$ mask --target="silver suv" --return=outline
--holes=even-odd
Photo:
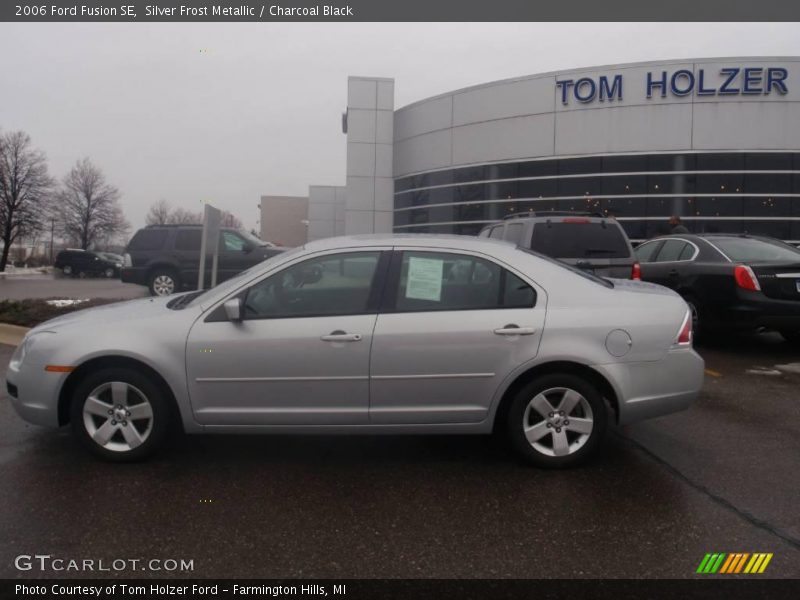
[[[529,212],[508,215],[502,222],[484,227],[478,236],[501,240],[530,249],[603,277],[641,279],[640,267],[625,231],[615,219],[592,213],[550,211],[541,213]]]
[[[584,460],[598,447],[609,421],[626,424],[688,408],[703,383],[703,361],[692,349],[689,310],[676,293],[655,284],[599,278],[540,255],[491,240],[459,236],[387,235],[324,239],[275,256],[208,291],[130,301],[77,312],[46,322],[30,331],[12,357],[6,379],[14,407],[27,422],[54,427],[70,424],[77,438],[97,455],[110,460],[138,460],[152,453],[164,439],[170,425],[180,425],[188,433],[284,433],[488,434],[496,428],[506,431],[524,459],[544,467],[566,467]]]

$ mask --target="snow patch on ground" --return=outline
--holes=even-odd
[[[89,301],[89,299],[54,299],[52,300],[48,300],[45,302],[49,305],[54,306],[59,308],[68,306],[72,306],[80,304]]]

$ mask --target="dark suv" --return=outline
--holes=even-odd
[[[162,296],[185,289],[196,289],[198,280],[202,231],[202,225],[154,225],[138,230],[127,246],[121,278],[123,282],[149,286],[150,294]],[[229,228],[220,228],[217,282],[221,282],[258,263],[285,250],[244,232]],[[204,280],[208,286],[211,280],[211,250],[207,255]]]
[[[90,275],[99,276],[104,276],[110,278],[118,274],[121,264],[113,260],[109,260],[100,253],[79,249],[66,249],[59,252],[55,259],[54,266],[63,271],[64,275],[71,276],[77,276],[82,278]]]
[[[501,222],[483,227],[478,236],[504,240],[601,276],[628,279],[640,279],[640,269],[629,240],[623,229],[615,219],[592,213],[559,212],[551,211],[542,213],[527,212],[509,215]]]

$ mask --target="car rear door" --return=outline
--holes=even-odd
[[[174,254],[179,265],[181,280],[184,284],[188,284],[192,286],[196,286],[198,279],[202,233],[201,227],[192,227],[190,228],[181,228],[176,231],[174,245]]]
[[[674,289],[679,289],[685,276],[685,268],[696,253],[696,247],[682,239],[666,239],[650,263],[646,264],[646,275],[643,267],[643,279]]]
[[[474,423],[486,419],[495,392],[511,371],[537,355],[545,319],[546,296],[545,291],[519,274],[485,256],[461,251],[410,249],[395,250],[381,312],[377,319],[372,345],[370,377],[370,422],[374,424]]]

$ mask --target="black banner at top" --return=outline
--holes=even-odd
[[[666,2],[643,0],[358,0],[320,2],[293,0],[278,2],[245,0],[226,2],[203,0],[1,0],[0,5],[0,21],[13,22],[343,22],[379,22],[402,21],[433,22],[582,21],[614,22],[619,21],[694,21],[713,22],[736,21],[800,21],[800,3],[784,0],[670,0]]]

